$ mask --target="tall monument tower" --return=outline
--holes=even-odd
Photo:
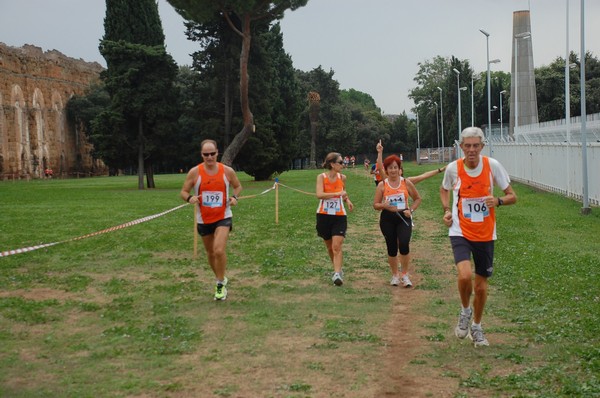
[[[513,43],[511,75],[510,120],[509,135],[514,138],[514,128],[529,124],[538,123],[538,117],[537,96],[535,82],[530,15],[530,10],[522,10],[513,12]]]

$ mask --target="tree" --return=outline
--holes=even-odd
[[[247,173],[253,176],[257,180],[264,180],[270,178],[272,174],[288,170],[297,146],[296,142],[300,115],[305,100],[301,96],[290,56],[283,50],[283,38],[279,23],[275,24],[269,28],[263,23],[253,25],[258,29],[254,32],[255,44],[252,49],[249,70],[253,77],[253,85],[254,89],[250,94],[250,101],[256,111],[256,119],[258,127],[248,140],[244,148],[236,159],[236,164]]]
[[[391,136],[389,121],[382,116],[380,108],[376,105],[375,100],[368,94],[352,89],[348,90],[342,90],[340,93],[341,103],[350,111],[351,130],[356,130],[355,137],[355,141],[353,147],[349,149],[349,153],[368,153],[372,151],[379,139],[383,139],[387,142],[387,137]]]
[[[101,74],[111,99],[110,108],[97,117],[98,127],[101,121],[104,128],[99,128],[96,132],[117,145],[113,150],[128,159],[128,152],[134,149],[137,153],[138,189],[144,189],[144,170],[147,169],[148,188],[154,187],[152,162],[159,154],[163,144],[167,142],[171,124],[177,118],[176,105],[177,96],[173,84],[178,69],[171,56],[166,53],[162,28],[158,12],[158,6],[154,0],[106,0],[105,34],[100,45],[100,51],[107,63],[107,69]]]
[[[300,85],[300,92],[304,99],[305,106],[300,119],[301,124],[298,157],[309,157],[312,138],[310,120],[310,103],[305,100],[310,92],[318,92],[320,97],[318,130],[316,130],[315,149],[315,156],[317,167],[319,163],[319,159],[323,159],[327,153],[333,151],[346,154],[355,151],[357,144],[357,127],[352,123],[351,110],[347,105],[343,103],[340,94],[339,83],[333,79],[334,71],[325,72],[320,66],[308,72],[295,71]]]
[[[389,137],[386,141],[385,148],[386,152],[400,153],[412,151],[413,147],[417,147],[413,143],[409,136],[410,127],[412,123],[409,119],[405,112],[404,112],[391,123]]]
[[[90,87],[84,95],[75,95],[69,99],[66,106],[67,120],[75,126],[75,132],[76,136],[85,135],[90,137],[90,132],[93,131],[93,122],[95,118],[107,109],[110,103],[110,97],[102,85],[95,85]],[[104,159],[110,158],[104,155],[98,146],[92,145],[92,155],[96,158],[103,159],[106,165],[107,163]],[[77,166],[78,171],[82,171],[80,162],[79,158]]]
[[[410,91],[409,96],[415,103],[414,112],[418,111],[421,129],[421,142],[437,147],[437,133],[442,134],[441,124],[443,119],[443,140],[445,146],[451,145],[458,137],[458,118],[457,79],[453,69],[457,69],[460,73],[459,78],[460,87],[468,88],[462,93],[461,120],[461,127],[471,126],[471,117],[476,126],[488,125],[487,77],[485,72],[475,74],[467,60],[460,60],[454,57],[446,58],[437,55],[432,62],[428,60],[419,64],[419,70],[414,79],[418,85]],[[491,107],[495,106],[499,109],[499,93],[504,90],[510,91],[510,75],[504,72],[492,72],[490,78],[490,87]],[[471,82],[473,78],[473,106],[475,115],[471,115],[470,99],[465,93],[471,93]],[[492,115],[492,123],[496,124],[500,116],[498,112]],[[503,102],[504,109],[508,115],[508,106]],[[440,112],[439,116],[436,120],[436,109]],[[507,101],[507,95],[502,100]],[[441,114],[443,105],[443,116]],[[442,89],[441,93],[438,87]]]
[[[565,77],[564,73],[565,61],[563,57],[557,57],[551,64],[536,68],[535,73],[539,120],[541,122],[565,118]],[[600,112],[600,61],[590,53],[586,53],[586,112],[590,114]],[[569,75],[571,100],[570,116],[581,116],[580,91],[580,60],[576,53],[571,52],[568,63],[577,65],[574,69],[570,69]]]
[[[242,38],[242,43],[240,57],[240,103],[242,112],[243,126],[241,130],[234,138],[223,154],[222,162],[231,165],[239,152],[255,129],[254,122],[254,117],[251,111],[249,101],[249,82],[248,65],[252,35],[251,26],[254,21],[260,20],[268,22],[282,18],[285,11],[289,9],[294,10],[305,5],[308,0],[274,0],[270,1],[264,0],[167,0],[176,10],[180,14],[187,20],[203,23],[215,20],[215,15],[225,19],[232,30]]]
[[[437,142],[436,117],[435,113],[436,107],[434,103],[438,102],[438,109],[440,113],[439,122],[443,119],[443,128],[439,128],[440,137],[443,129],[443,137],[444,144],[449,144],[448,137],[455,137],[455,133],[457,124],[456,112],[457,108],[457,89],[456,76],[452,71],[453,67],[461,66],[454,57],[448,59],[437,55],[432,61],[428,60],[418,64],[419,68],[414,80],[418,85],[409,92],[409,96],[415,103],[414,112],[419,111],[420,131],[424,133],[420,137],[422,142]],[[470,79],[471,73],[466,73]],[[442,89],[441,94],[437,87]]]
[[[219,125],[219,135],[210,137],[221,144],[226,148],[231,141],[235,106],[239,106],[239,94],[236,98],[236,88],[234,81],[238,79],[239,71],[239,63],[233,62],[241,50],[238,37],[230,28],[224,19],[216,15],[213,21],[209,21],[204,23],[186,22],[187,29],[186,34],[190,40],[199,42],[200,50],[192,54],[193,62],[192,67],[202,79],[202,83],[196,87],[199,88],[198,95],[204,98],[210,98],[210,101],[204,101],[198,116],[205,121],[212,119],[210,125]]]

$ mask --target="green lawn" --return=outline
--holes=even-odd
[[[348,170],[348,191],[357,209],[349,217],[350,228],[345,265],[348,282],[341,290],[330,287],[330,267],[324,246],[315,231],[316,198],[287,188],[279,187],[279,223],[275,225],[275,192],[257,195],[273,186],[273,182],[254,182],[242,173],[243,196],[258,195],[241,201],[234,211],[234,227],[228,248],[231,297],[224,303],[212,302],[212,277],[199,242],[199,259],[193,260],[193,214],[190,206],[143,223],[80,240],[71,239],[166,211],[182,204],[178,195],[185,175],[157,175],[157,190],[137,191],[137,177],[108,177],[89,179],[0,182],[0,251],[56,242],[55,246],[0,258],[0,396],[17,397],[214,396],[272,396],[277,397],[366,396],[384,349],[383,325],[388,322],[392,296],[385,286],[388,276],[383,251],[373,254],[373,246],[382,244],[371,205],[374,185],[361,169]],[[440,377],[451,379],[456,385],[455,396],[584,397],[600,396],[600,211],[595,208],[590,216],[579,215],[581,204],[517,184],[518,205],[499,208],[495,269],[486,316],[496,317],[490,332],[501,342],[479,352],[456,343],[451,333],[458,303],[453,281],[441,277],[434,265],[421,266],[431,297],[422,310],[440,320],[425,327],[434,330],[424,341],[430,353],[412,363],[414,373],[422,366],[439,369]],[[440,223],[433,235],[435,246],[450,250],[440,218],[439,177],[418,184],[424,202],[417,214],[419,220]],[[281,183],[302,191],[314,192],[317,171],[291,171],[279,176]],[[379,287],[357,282],[356,275],[371,275],[384,281]],[[407,164],[404,171],[411,176],[435,167]],[[330,392],[327,387],[344,374],[346,390]],[[450,369],[459,361],[467,362],[461,372]],[[413,239],[424,239],[417,228]]]

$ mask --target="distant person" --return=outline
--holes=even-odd
[[[322,167],[328,170],[318,175],[316,182],[316,195],[319,200],[316,217],[316,229],[318,234],[324,241],[331,261],[333,265],[333,271],[332,282],[337,286],[343,285],[343,270],[342,272],[343,259],[342,246],[346,235],[347,227],[347,215],[344,203],[348,206],[349,211],[353,211],[353,205],[349,198],[345,188],[346,177],[341,172],[343,165],[343,160],[341,154],[334,152],[330,152],[326,157]]]
[[[510,178],[503,166],[495,159],[480,155],[484,145],[484,135],[481,129],[476,127],[468,127],[461,132],[459,144],[465,156],[452,162],[447,166],[440,190],[440,197],[444,211],[443,222],[449,229],[450,240],[458,273],[458,288],[462,307],[454,334],[461,339],[468,336],[473,340],[474,346],[488,346],[489,342],[485,336],[481,323],[488,292],[488,278],[492,276],[494,245],[496,238],[496,208],[504,205],[515,204],[517,198],[510,184]],[[503,196],[493,197],[494,184],[504,192]],[[473,286],[471,256],[475,267],[475,280]],[[472,309],[470,303],[473,287],[475,292]],[[453,202],[450,206],[450,190],[453,190]],[[469,325],[472,317],[474,322]]]
[[[381,172],[382,169],[383,171],[383,163],[379,164],[376,163],[371,166],[371,170],[370,173],[373,177],[374,182],[376,187],[379,184],[383,179]]]
[[[219,301],[227,299],[227,279],[225,275],[227,259],[226,252],[226,246],[229,234],[232,228],[232,215],[231,206],[237,205],[242,186],[235,172],[232,168],[217,161],[218,154],[217,143],[212,140],[204,140],[201,144],[201,153],[203,162],[189,170],[180,194],[182,199],[196,206],[197,230],[202,239],[207,255],[209,264],[216,277],[214,299]]]
[[[401,169],[403,177],[409,180],[414,184],[416,184],[426,179],[438,174],[442,173],[446,168],[444,165],[443,167],[429,171],[423,173],[417,176],[404,177],[403,173],[403,169]],[[383,166],[383,146],[380,139],[380,142],[376,145],[376,149],[378,154],[376,164],[378,166],[378,170],[381,170],[381,178],[386,178],[386,174],[385,170]]]

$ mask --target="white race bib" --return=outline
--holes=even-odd
[[[202,191],[202,206],[213,208],[219,207],[223,207],[223,192],[219,191]]]
[[[389,203],[390,204],[394,206],[399,210],[403,210],[407,208],[406,199],[404,193],[397,193],[399,194],[390,195],[385,198]]]
[[[338,198],[327,199],[323,200],[323,207],[325,211],[328,215],[335,215],[336,213],[341,211],[341,204],[339,196]]]
[[[473,222],[483,222],[485,217],[490,215],[488,207],[485,203],[485,197],[481,197],[479,198],[462,198],[462,210],[465,217],[470,219],[472,223]]]

